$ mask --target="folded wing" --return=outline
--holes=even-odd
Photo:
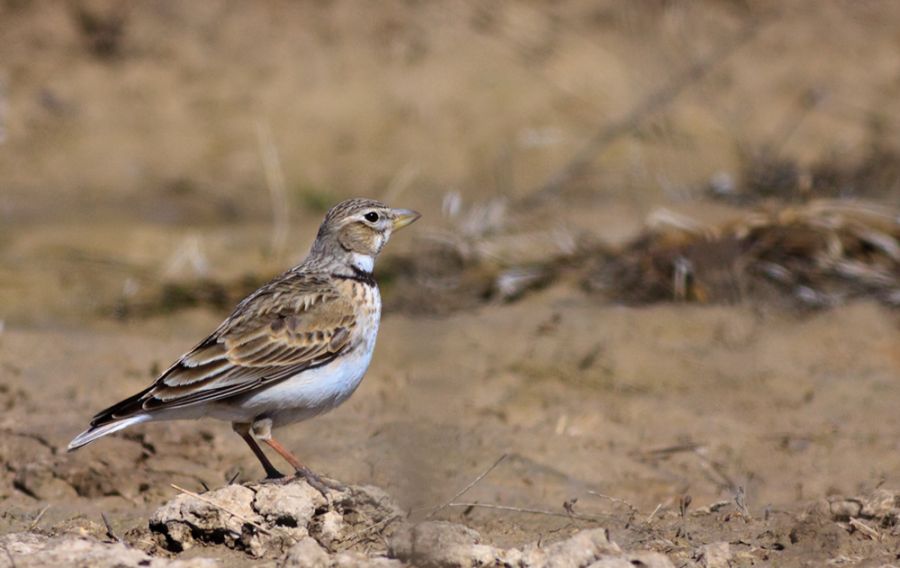
[[[149,388],[99,413],[91,422],[92,428],[136,415],[182,408],[247,393],[332,361],[349,347],[351,333],[356,323],[355,313],[350,302],[340,296],[325,276],[289,273],[267,285],[243,301],[218,329],[164,372]]]

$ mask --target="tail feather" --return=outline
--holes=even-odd
[[[109,422],[103,424],[93,425],[73,439],[68,446],[67,451],[72,451],[90,443],[99,438],[126,428],[149,420],[150,416],[145,413],[136,415]]]
[[[100,412],[92,418],[89,428],[74,438],[68,446],[67,451],[73,451],[99,438],[136,424],[150,420],[151,416],[144,411],[143,405],[144,395],[153,388],[152,386]]]

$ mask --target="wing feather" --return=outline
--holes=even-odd
[[[329,362],[348,349],[356,319],[352,302],[340,295],[326,275],[287,273],[259,290],[241,302],[232,314],[212,334],[163,373],[152,386],[141,393],[97,415],[92,423],[122,418],[139,413],[181,408],[247,393],[267,385]]]

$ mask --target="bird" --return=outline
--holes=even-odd
[[[234,431],[244,440],[264,468],[267,480],[287,479],[269,460],[258,442],[266,443],[312,485],[324,493],[324,482],[272,436],[272,430],[317,416],[338,406],[352,395],[369,367],[376,341],[381,315],[381,297],[373,272],[376,259],[394,232],[420,219],[420,214],[414,210],[392,208],[376,200],[359,198],[339,202],[327,212],[307,257],[298,265],[277,276],[238,303],[230,315],[200,343],[179,358],[147,388],[95,414],[87,429],[69,442],[68,451],[76,450],[102,437],[150,421],[210,418],[230,422]]]

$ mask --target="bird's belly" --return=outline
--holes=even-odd
[[[362,344],[354,351],[322,367],[307,370],[244,398],[236,404],[232,403],[232,410],[237,410],[249,422],[258,418],[267,417],[273,419],[273,426],[277,427],[310,418],[334,408],[342,403],[353,393],[360,383],[371,361],[372,351]]]

